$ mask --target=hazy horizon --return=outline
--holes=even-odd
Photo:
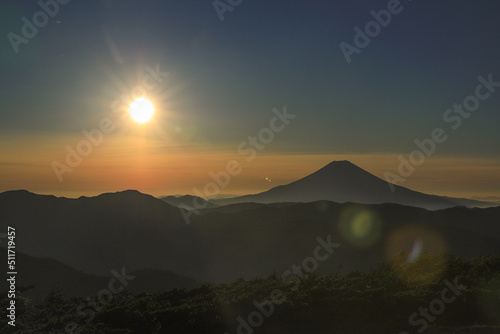
[[[254,162],[255,168],[251,168],[246,172],[232,177],[229,186],[216,195],[206,196],[200,196],[209,198],[226,197],[232,197],[263,192],[277,186],[288,184],[312,173],[334,161],[348,160],[363,169],[384,180],[384,173],[390,164],[384,156],[351,156],[345,155],[336,157],[307,155],[307,156],[284,156],[273,157],[265,156],[260,158],[269,161]],[[466,160],[450,159],[442,159],[438,162],[429,163],[426,170],[420,170],[414,174],[420,177],[410,178],[400,185],[415,191],[442,196],[459,197],[496,202],[500,201],[500,193],[496,192],[496,183],[490,183],[490,192],[481,192],[478,187],[478,179],[482,179],[482,183],[489,183],[490,174],[485,173],[485,165],[492,162],[486,160],[482,161],[483,165],[474,172],[473,166],[465,166]],[[128,190],[136,190],[156,197],[167,196],[197,195],[195,188],[203,194],[203,186],[214,180],[210,177],[209,172],[219,173],[223,168],[217,170],[214,165],[214,169],[203,169],[192,182],[192,189],[185,186],[177,188],[178,190],[151,188],[140,188],[126,187],[64,190],[24,188],[23,187],[1,190],[27,190],[38,194],[49,195],[60,197],[77,198],[81,196],[95,196],[105,193],[110,193]],[[459,164],[458,172],[466,169],[473,182],[452,185],[457,181],[449,177],[450,167],[454,164]],[[283,163],[279,171],[281,177],[273,178],[257,175],[268,175],[272,177],[273,173],[262,173],[267,163],[275,167],[278,162]],[[296,159],[304,159],[308,161],[308,167],[301,167],[301,162]],[[490,173],[496,177],[496,166],[492,164]],[[250,185],[246,188],[235,188],[242,185],[246,182]],[[428,181],[433,179],[441,182],[433,185]],[[449,182],[450,188],[443,187],[442,182]],[[394,154],[388,157],[395,159]]]

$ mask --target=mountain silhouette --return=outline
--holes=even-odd
[[[214,208],[218,206],[200,197],[189,195],[184,195],[182,196],[163,196],[158,198],[169,204],[177,207],[181,207],[187,210],[193,209],[197,209],[197,206],[200,206],[204,208]]]
[[[393,203],[425,208],[431,210],[442,209],[457,206],[487,206],[488,203],[464,199],[448,198],[434,195],[430,195],[408,189],[394,184],[394,192],[387,182],[362,169],[348,161],[334,161],[315,172],[305,177],[286,185],[278,186],[267,191],[261,193],[214,201],[215,204],[223,205],[246,202],[265,203],[292,202],[309,202],[321,200],[326,200],[340,203],[349,202],[371,204]]]
[[[316,249],[318,237],[325,238],[330,234],[333,241],[342,245],[327,262],[321,264],[320,273],[337,273],[340,267],[345,271],[370,268],[389,258],[387,252],[411,251],[415,242],[421,243],[422,251],[444,250],[457,256],[471,256],[500,253],[500,208],[474,209],[458,207],[434,211],[396,204],[363,204],[322,201],[303,203],[245,205],[229,206],[230,210],[206,209],[200,215],[192,214],[190,224],[186,224],[180,210],[155,197],[135,191],[128,191],[74,199],[34,194],[26,191],[9,191],[0,194],[0,229],[6,231],[7,224],[16,228],[16,250],[30,256],[51,258],[86,273],[101,276],[109,276],[110,270],[125,267],[131,272],[150,269],[166,271],[193,278],[200,282],[228,282],[241,277],[250,278],[266,276],[275,271],[280,274],[295,264],[300,263]]]

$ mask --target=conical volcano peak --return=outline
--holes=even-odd
[[[333,161],[324,167],[330,167],[328,166],[335,167],[333,166],[340,167],[344,166],[347,167],[359,167],[347,160],[338,160]]]
[[[353,164],[350,161],[346,160],[335,160],[330,163],[331,164]]]
[[[431,209],[438,209],[451,207],[457,204],[451,200],[437,196],[420,193],[397,185],[392,189],[386,181],[374,175],[362,168],[346,160],[340,160],[331,162],[320,169],[300,179],[285,185],[281,185],[261,193],[253,195],[249,195],[218,202],[218,204],[239,203],[245,202],[268,203],[293,202],[310,202],[320,200],[327,200],[341,203],[348,202],[373,204],[392,203],[421,207]]]
[[[367,172],[361,168],[347,160],[344,160],[340,161],[333,161],[322,168],[316,172],[316,173],[320,172],[321,174],[326,173],[345,174],[358,173],[361,171]],[[315,173],[311,174],[314,175]]]

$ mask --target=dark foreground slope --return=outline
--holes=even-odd
[[[198,283],[194,280],[186,277],[180,276],[170,272],[153,269],[136,271],[132,272],[123,267],[110,269],[108,273],[107,277],[88,274],[82,272],[53,259],[32,257],[16,251],[16,271],[19,273],[16,277],[16,284],[17,288],[23,291],[22,295],[36,303],[41,301],[52,289],[60,290],[68,296],[90,297],[94,295],[101,290],[109,288],[109,282],[114,276],[112,272],[113,270],[118,276],[122,276],[122,268],[130,279],[127,286],[127,290],[131,292],[152,292],[165,290],[173,288],[188,287],[195,287]],[[0,285],[0,293],[3,294],[7,292],[8,288],[3,280]],[[0,247],[0,257],[7,259],[7,254],[6,248]]]
[[[39,305],[26,304],[22,297],[18,297],[17,333],[60,333],[70,323],[74,333],[93,333],[220,334],[224,333],[301,334],[315,334],[338,333],[361,334],[377,333],[382,334],[423,333],[436,334],[476,333],[487,334],[500,333],[500,329],[494,327],[500,325],[500,257],[481,257],[469,262],[453,257],[436,257],[427,255],[410,264],[402,257],[366,273],[353,272],[343,276],[325,276],[309,275],[300,280],[298,285],[287,283],[275,275],[249,281],[241,280],[225,285],[206,285],[189,290],[177,289],[149,294],[132,295],[126,292],[115,295],[111,301],[99,303],[93,309],[83,298],[69,299],[53,292]],[[0,321],[0,333],[10,333],[3,317]],[[0,307],[5,308],[8,300],[0,298]],[[87,305],[81,314],[77,312],[79,305]]]

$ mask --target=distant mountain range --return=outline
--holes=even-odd
[[[214,208],[218,206],[200,197],[189,195],[183,195],[179,196],[163,196],[158,198],[169,204],[178,207],[182,207],[187,210],[191,210],[188,208],[196,209],[200,206],[204,208]]]
[[[321,201],[306,203],[266,204],[240,204],[223,208],[205,209],[201,215],[192,215],[190,225],[186,224],[179,209],[157,198],[135,191],[127,191],[73,199],[39,195],[24,191],[9,191],[0,194],[0,229],[5,232],[7,223],[16,228],[16,250],[31,256],[51,258],[86,273],[99,276],[109,276],[110,270],[124,267],[131,272],[151,268],[169,272],[201,282],[228,282],[240,277],[248,278],[267,275],[275,271],[280,274],[294,264],[299,264],[313,253],[318,244],[317,237],[326,238],[331,234],[332,241],[342,244],[332,257],[319,268],[320,273],[344,272],[355,269],[367,269],[386,260],[401,250],[409,251],[444,250],[457,255],[500,254],[500,208],[474,209],[459,207],[433,211],[394,204],[362,204]],[[36,274],[32,277],[51,277],[46,274]],[[77,277],[73,281],[85,280]]]
[[[419,251],[447,251],[456,255],[471,256],[483,254],[500,253],[500,208],[471,209],[465,207],[488,206],[486,202],[424,194],[399,186],[392,192],[387,182],[346,161],[335,161],[310,175],[287,185],[276,187],[259,194],[209,201],[193,196],[167,196],[159,199],[133,190],[72,199],[38,195],[23,190],[0,193],[0,229],[5,232],[7,224],[15,227],[20,277],[19,284],[34,287],[24,294],[37,301],[53,287],[61,287],[70,295],[89,296],[106,286],[111,270],[125,268],[136,277],[130,288],[131,292],[150,291],[194,285],[198,282],[226,282],[241,277],[248,278],[267,275],[274,271],[281,272],[302,261],[317,247],[317,238],[331,237],[332,241],[342,245],[331,259],[320,268],[320,273],[333,273],[372,267],[402,251],[418,255]],[[198,209],[190,217],[190,224],[186,224],[185,215],[178,207]]]
[[[497,204],[465,199],[430,195],[418,192],[396,185],[393,192],[387,182],[362,169],[348,161],[334,161],[317,171],[303,178],[286,185],[278,186],[262,193],[212,201],[214,203],[220,205],[249,202],[256,203],[303,202],[309,202],[321,200],[327,200],[340,203],[349,202],[372,204],[393,203],[425,208],[431,210],[448,208],[456,206],[479,207],[489,207]]]

